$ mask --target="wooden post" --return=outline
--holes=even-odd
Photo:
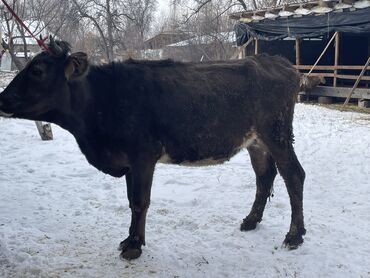
[[[237,59],[241,59],[245,58],[246,54],[245,56],[246,48],[242,46],[238,48],[238,52],[236,58]]]
[[[296,64],[297,66],[300,65],[300,39],[296,38],[295,42],[296,58]]]
[[[259,52],[259,40],[257,39],[255,39],[255,54],[256,56]]]
[[[232,55],[231,59],[241,59],[245,58],[245,52],[247,47],[253,40],[252,36],[246,43],[241,46],[237,48],[237,50],[233,56]]]
[[[49,140],[53,140],[53,134],[51,129],[51,125],[49,123],[43,124],[43,123],[39,121],[35,121],[36,125],[42,140],[45,141]]]
[[[356,81],[347,98],[344,103],[342,107],[342,111],[343,109],[348,103],[354,91],[357,87],[362,77],[366,71],[366,70],[370,63],[370,55],[369,57],[361,72]]]
[[[337,67],[339,63],[339,56],[340,38],[339,33],[336,33],[335,42],[335,57],[334,66]],[[334,72],[333,87],[336,87],[337,85],[337,76],[338,70],[335,68]]]

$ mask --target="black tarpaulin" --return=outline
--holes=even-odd
[[[278,18],[274,20],[269,19],[265,19],[261,21],[246,23],[240,22],[236,24],[235,29],[237,40],[237,44],[240,46],[247,42],[250,37],[268,41],[282,39],[288,37],[299,38],[318,37],[336,31],[350,33],[370,33],[370,7],[351,11],[349,10],[341,12],[332,12],[322,15],[310,15],[299,17]]]

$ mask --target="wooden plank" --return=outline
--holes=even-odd
[[[340,39],[339,32],[337,32],[335,40],[335,51],[334,66],[337,67],[339,62],[339,55]],[[336,87],[337,85],[337,76],[338,70],[336,69],[335,68],[334,73],[333,86]]]
[[[336,78],[340,79],[355,80],[359,77],[356,75],[336,75]],[[334,73],[311,73],[310,76],[317,76],[330,77],[334,78],[335,77]],[[360,79],[363,80],[369,81],[370,80],[370,76],[364,76]]]
[[[355,80],[359,77],[355,75],[337,75],[337,78],[344,79],[353,80]],[[369,81],[370,80],[370,76],[362,76],[361,80]]]
[[[339,87],[333,88],[335,87],[316,86],[318,87],[316,87],[309,91],[309,95],[312,96],[318,96],[337,97],[346,98],[351,90],[351,88]],[[370,88],[357,88],[354,92],[352,96],[352,98],[370,100]],[[300,94],[307,94],[304,92],[300,92]]]
[[[333,99],[332,97],[324,96],[319,96],[317,100],[319,102],[317,103],[324,104],[331,104],[333,103]]]
[[[342,0],[343,3],[349,4],[353,4],[355,0]]]
[[[296,38],[295,41],[296,58],[296,65],[299,66],[300,64],[300,39]]]
[[[363,66],[357,65],[339,65],[335,66],[321,65],[317,65],[315,68],[315,70],[336,70],[334,69],[343,70],[359,70],[359,71],[363,69]],[[314,66],[312,65],[293,65],[297,68],[301,70],[309,70]],[[368,66],[368,69],[370,69],[370,66]]]
[[[259,40],[257,39],[255,39],[255,54],[256,56],[259,52]]]

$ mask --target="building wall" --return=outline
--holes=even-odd
[[[152,38],[144,42],[144,48],[147,49],[160,49],[168,45],[179,42],[188,38],[189,38],[189,35],[185,33],[176,33],[172,34],[162,33],[163,34],[159,34]]]
[[[353,34],[341,33],[340,36],[339,59],[339,65],[346,65],[363,66],[370,55],[370,34]],[[314,65],[316,61],[326,46],[333,34],[332,32],[323,38],[303,39],[300,43],[300,65]],[[272,55],[280,55],[286,57],[295,65],[296,61],[295,40],[287,40],[265,41],[259,40],[259,53],[266,53]],[[335,52],[334,41],[332,43],[319,61],[318,65],[325,65],[334,66]],[[345,86],[352,87],[355,81],[354,79],[343,79],[341,78],[337,80],[339,86]],[[339,70],[336,72],[340,75],[349,75],[358,76],[361,70]],[[253,42],[246,48],[246,55],[254,55],[255,51],[255,42]],[[333,85],[333,77],[325,77],[326,81],[326,85]],[[358,87],[369,86],[370,81],[361,81]],[[316,73],[321,72],[333,73],[333,70],[329,70],[325,71],[315,71]],[[370,76],[370,70],[365,75]]]
[[[33,45],[27,45],[27,49],[28,53],[32,54],[33,53],[37,53],[41,51],[40,47],[36,44],[31,44]],[[19,55],[22,55],[24,51],[24,49],[23,45],[14,45],[14,49],[15,53],[19,53]]]
[[[209,61],[226,60],[230,59],[233,54],[234,54],[236,50],[232,43],[222,43],[224,44],[211,43],[213,44],[195,45],[179,46],[175,47],[173,46],[169,47],[165,47],[163,51],[163,58],[168,58],[179,61],[190,62]]]

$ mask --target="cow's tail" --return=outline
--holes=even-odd
[[[294,142],[293,125],[292,125],[294,114],[295,103],[297,102],[297,96],[300,91],[307,91],[311,90],[320,84],[325,84],[325,79],[321,76],[311,76],[297,73],[294,68],[295,74],[295,78],[291,77],[292,82],[291,86],[292,93],[286,103],[285,109],[282,110],[275,124],[274,131],[279,142],[283,146],[291,147]]]

